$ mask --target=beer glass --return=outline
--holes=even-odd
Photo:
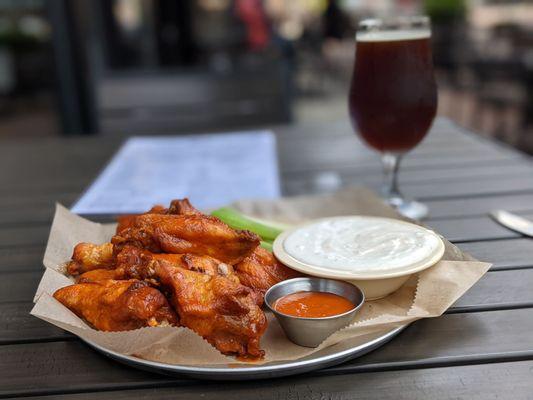
[[[419,219],[427,215],[427,206],[415,201],[405,199],[398,188],[398,173],[400,162],[405,153],[414,148],[426,135],[436,114],[437,102],[437,90],[434,78],[430,39],[431,35],[429,18],[424,16],[398,17],[386,19],[373,19],[363,20],[359,25],[356,36],[356,55],[349,97],[349,111],[353,127],[368,145],[381,153],[386,180],[384,193],[388,202],[402,214],[410,218]]]

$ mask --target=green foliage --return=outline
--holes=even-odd
[[[466,11],[466,5],[465,0],[424,0],[424,9],[426,14],[430,16],[433,22],[446,22],[450,21],[464,18]]]
[[[29,51],[37,48],[41,46],[41,42],[37,39],[34,36],[17,31],[6,31],[4,32],[0,32],[0,47],[6,47],[10,48],[14,51]]]

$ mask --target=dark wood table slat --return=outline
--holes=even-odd
[[[1,274],[0,285],[0,303],[25,302],[33,301],[32,300],[42,276],[45,267],[41,267],[40,270],[7,273],[5,272]]]
[[[502,226],[493,220],[488,216],[482,217],[468,217],[448,220],[440,219],[423,221],[426,225],[438,232],[452,242],[461,242],[516,238],[521,237],[521,235]]]
[[[381,167],[378,155],[375,159],[359,160],[354,157],[349,157],[345,160],[334,157],[329,157],[326,155],[317,159],[316,155],[312,156],[308,155],[299,159],[295,157],[291,152],[280,156],[280,166],[283,171],[293,173],[304,171],[304,172],[319,171],[326,169],[348,169],[370,170],[375,171]],[[469,156],[447,156],[442,155],[438,157],[411,158],[407,157],[402,163],[402,169],[405,171],[409,169],[432,168],[440,168],[452,166],[462,165],[465,169],[473,166],[486,165],[490,165],[496,162],[503,162],[515,160],[519,162],[524,158],[520,155],[511,156],[504,154],[499,154],[489,155],[482,153],[481,154]],[[320,148],[314,151],[319,152]]]
[[[56,340],[69,340],[75,337],[67,332],[35,317],[29,314],[33,306],[33,302],[15,302],[11,303],[0,303],[0,345],[33,342],[40,342]]]
[[[402,192],[409,196],[425,201],[444,199],[464,198],[510,194],[514,194],[533,193],[533,178],[530,174],[526,176],[502,176],[495,178],[488,176],[473,178],[468,180],[446,181],[435,183],[430,181],[426,182],[407,183],[401,185]],[[287,180],[284,184],[284,191],[290,195],[299,195],[322,189],[320,181],[324,174],[317,174],[308,180],[303,179]],[[342,182],[341,178],[334,177],[335,181],[341,182],[341,186],[366,186],[378,192],[382,189],[382,179],[377,177],[371,181],[368,179],[362,182],[357,180],[346,182]]]
[[[426,201],[432,199],[455,198],[467,198],[473,196],[477,196],[475,197],[499,194],[516,193],[533,193],[533,176],[516,176],[514,177],[501,177],[490,180],[485,178],[473,179],[470,181],[463,181],[439,183],[437,185],[429,183],[423,184],[404,184],[402,190],[408,195]]]
[[[382,369],[388,363],[394,364],[413,365],[428,363],[443,365],[457,363],[463,358],[471,360],[478,358],[490,358],[491,354],[496,358],[505,353],[514,354],[518,357],[526,356],[533,360],[533,337],[527,339],[521,336],[533,325],[531,314],[533,308],[524,309],[468,313],[447,314],[435,319],[421,319],[410,326],[394,340],[385,345],[382,349],[336,367],[338,370],[355,368],[360,369],[370,364],[373,368]],[[523,330],[517,329],[519,325]]]
[[[33,246],[0,248],[0,273],[7,272],[32,271],[42,271],[43,266],[42,261],[45,249],[45,245],[43,244]]]
[[[473,362],[478,359],[486,362],[501,360],[503,354],[509,360],[533,359],[533,336],[529,334],[533,328],[533,321],[530,317],[531,309],[512,310],[459,314],[449,314],[437,319],[429,319],[418,321],[393,340],[379,350],[335,368],[335,373],[347,373],[369,369],[376,370],[385,370],[398,364],[403,368],[415,368],[429,364],[436,365],[455,365],[461,362],[461,358]],[[0,376],[0,396],[49,392],[59,392],[63,389],[80,391],[139,385],[157,387],[172,379],[136,370],[121,365],[101,356],[77,340],[55,342],[0,346],[0,370],[4,371]],[[316,372],[317,375],[328,374],[328,370]],[[519,325],[523,329],[515,329]]]
[[[526,304],[533,305],[533,273],[533,269],[519,269],[521,270],[491,271],[486,274],[455,303],[452,308],[458,308],[469,309],[476,308],[495,309],[509,307],[515,305]]]
[[[463,198],[439,200],[425,200],[430,210],[430,219],[446,219],[467,217],[480,216],[485,216],[491,211],[497,209],[503,209],[514,212],[533,212],[533,193],[525,194],[504,194],[470,198]]]
[[[379,161],[378,154],[368,151],[366,147],[353,136],[338,137],[333,140],[325,135],[324,137],[306,141],[302,140],[285,140],[282,138],[278,139],[279,145],[279,152],[281,160],[288,159],[287,155],[292,154],[296,164],[301,161],[306,163],[311,155],[315,156],[318,163],[327,162],[335,160],[342,164],[352,162],[363,163]],[[491,146],[475,145],[474,144],[450,147],[444,144],[438,143],[432,145],[422,146],[409,153],[405,160],[418,160],[421,162],[434,158],[443,159],[443,155],[447,154],[458,160],[474,159],[505,158],[517,158],[521,156],[514,152],[504,152],[497,148]]]
[[[504,161],[490,165],[479,165],[468,168],[452,165],[440,168],[430,169],[409,169],[405,171],[401,170],[399,177],[401,185],[410,184],[434,182],[461,181],[470,181],[482,178],[494,178],[494,179],[526,176],[530,176],[533,164],[515,160]],[[348,171],[342,170],[329,169],[329,170],[314,172],[307,172],[287,173],[283,175],[283,180],[287,182],[289,187],[294,181],[301,182],[311,185],[314,179],[322,173],[337,173],[343,182],[361,185],[372,185],[383,182],[383,174],[381,170],[377,169],[370,171],[354,169]]]
[[[443,149],[474,146],[478,148],[484,148],[492,150],[496,148],[503,152],[516,152],[515,150],[503,145],[499,142],[493,141],[484,137],[482,138],[476,133],[467,130],[444,118],[437,118],[434,123],[428,134],[424,139],[412,152],[418,152],[421,148],[438,146]],[[324,138],[334,141],[339,140],[339,138],[355,138],[359,147],[366,147],[354,132],[348,119],[349,118],[332,121],[320,122],[313,121],[313,123],[300,122],[294,125],[286,125],[273,127],[272,130],[277,134],[279,142],[283,144],[294,141],[299,143],[325,139]]]
[[[34,246],[41,245],[46,242],[50,231],[50,226],[45,224],[41,225],[33,226],[17,226],[0,229],[0,248],[28,246]]]
[[[525,267],[529,267],[533,265],[533,241],[529,238],[518,238],[520,239],[499,240],[483,242],[479,242],[459,243],[458,247],[477,258],[481,260],[493,263],[492,270]]]
[[[514,400],[531,400],[531,372],[533,368],[533,360],[495,364],[466,365],[449,368],[435,368],[423,370],[418,369],[372,373],[363,373],[355,375],[315,376],[303,376],[277,380],[217,383],[205,383],[201,385],[189,385],[181,386],[177,390],[171,383],[158,388],[125,390],[61,395],[53,397],[59,400],[125,400],[134,399],[187,400],[197,398],[208,400],[219,400],[232,398],[272,400],[287,399],[332,399],[339,400],[376,398],[383,400],[400,400],[455,399],[485,400],[510,398],[511,394]],[[32,400],[47,400],[51,397],[39,396]]]
[[[488,216],[481,217],[470,217],[451,219],[437,219],[435,220],[429,219],[424,222],[433,228],[448,239],[455,242],[488,240],[514,238],[523,236],[501,225]],[[530,219],[533,219],[533,212],[529,211],[516,213]]]

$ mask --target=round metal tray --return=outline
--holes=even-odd
[[[150,361],[135,357],[121,354],[110,350],[85,339],[86,343],[98,351],[111,358],[120,362],[137,368],[167,375],[182,375],[200,379],[223,380],[264,379],[298,374],[339,364],[361,356],[385,344],[401,332],[407,325],[390,330],[389,332],[372,335],[365,343],[350,347],[349,340],[319,351],[301,359],[292,361],[272,362],[259,365],[252,364],[248,365],[242,364],[235,364],[225,367],[218,365],[211,366],[207,365],[198,366],[192,365],[176,365]]]

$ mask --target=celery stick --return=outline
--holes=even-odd
[[[257,234],[265,241],[272,242],[284,230],[277,227],[271,226],[264,223],[253,220],[243,215],[236,210],[229,207],[224,207],[213,211],[210,215],[216,216],[231,227],[235,229],[240,229],[249,230]]]
[[[267,220],[255,217],[249,216],[245,216],[249,219],[255,222],[266,225],[270,226],[270,227],[279,229],[282,231],[290,229],[292,226],[288,224],[283,223],[276,221]]]
[[[272,243],[264,241],[261,241],[260,246],[265,249],[271,252],[273,251],[273,247]]]

